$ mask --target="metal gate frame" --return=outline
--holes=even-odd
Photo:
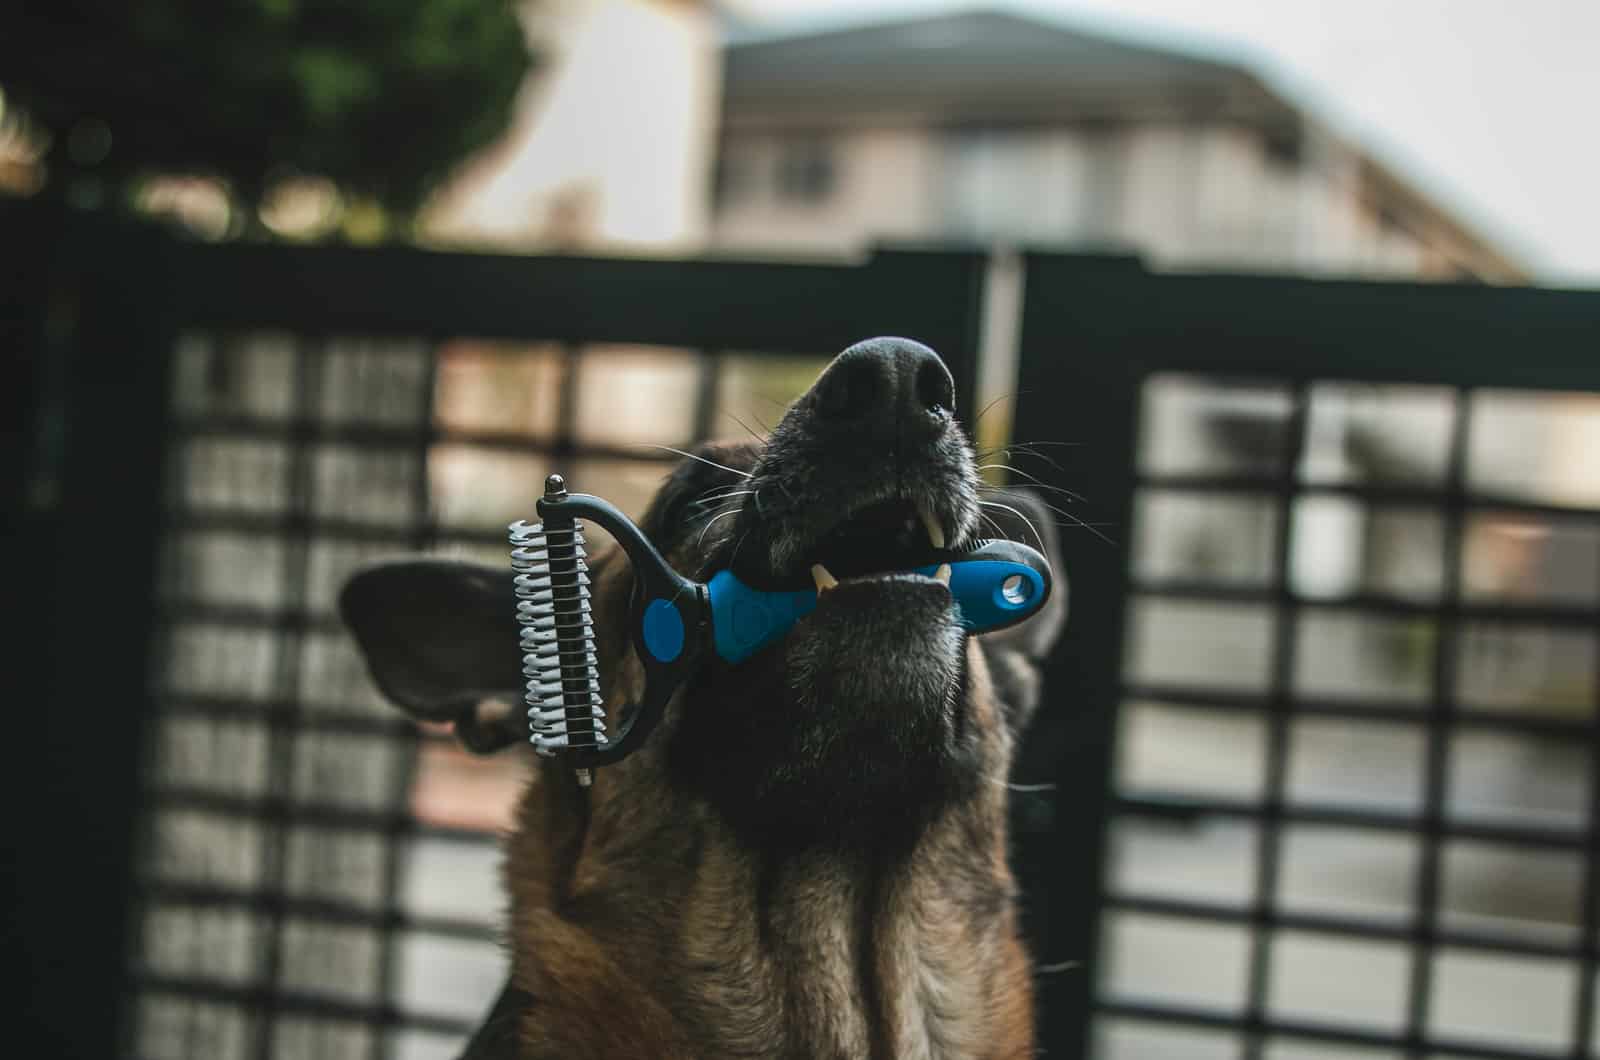
[[[1019,794],[1033,803],[1017,858],[1039,961],[1077,963],[1041,981],[1042,1042],[1056,1055],[1086,1057],[1095,1013],[1241,1031],[1247,1058],[1259,1057],[1268,1031],[1314,1042],[1387,1047],[1415,1057],[1440,1049],[1454,1055],[1511,1058],[1550,1054],[1427,1037],[1430,955],[1439,943],[1527,952],[1439,925],[1440,839],[1474,832],[1442,814],[1446,734],[1458,724],[1538,727],[1533,719],[1462,717],[1452,697],[1453,621],[1494,610],[1459,602],[1454,590],[1466,494],[1462,471],[1468,391],[1481,387],[1600,391],[1600,293],[1217,275],[1157,275],[1130,258],[1028,254],[1014,438],[1067,445],[1012,457],[1020,469],[1088,499],[1072,511],[1087,521],[1108,520],[1115,547],[1084,532],[1063,531],[1072,596],[1068,629],[1048,671],[1046,703],[1025,746],[1019,779],[1054,782],[1054,796]],[[1387,929],[1349,917],[1295,916],[1273,907],[1280,824],[1292,820],[1394,828],[1396,823],[1349,807],[1290,808],[1283,802],[1287,722],[1297,708],[1289,688],[1298,600],[1287,586],[1288,506],[1299,491],[1292,441],[1282,476],[1183,481],[1184,487],[1277,499],[1276,576],[1270,590],[1255,595],[1274,615],[1270,692],[1260,703],[1268,739],[1265,793],[1258,805],[1117,798],[1111,788],[1130,569],[1136,487],[1162,484],[1136,467],[1141,383],[1157,371],[1285,382],[1294,396],[1289,431],[1297,437],[1310,380],[1442,384],[1456,388],[1458,411],[1447,480],[1441,490],[1347,486],[1324,491],[1368,500],[1425,502],[1444,513],[1444,582],[1437,604],[1406,608],[1439,620],[1432,697],[1418,715],[1426,730],[1425,792],[1420,815],[1399,826],[1422,836],[1413,922]],[[1245,925],[1252,929],[1246,1005],[1240,1015],[1161,1004],[1108,1003],[1095,995],[1101,913],[1116,906]],[[1414,947],[1404,1032],[1397,1035],[1273,1019],[1265,1007],[1270,928],[1286,926],[1337,934],[1398,939]],[[1116,814],[1237,815],[1260,823],[1254,904],[1242,910],[1171,901],[1129,901],[1109,895],[1105,880],[1108,821]],[[1583,853],[1582,937],[1576,946],[1553,947],[1580,968],[1572,1057],[1589,1056],[1600,914],[1600,717],[1565,733],[1589,747],[1591,801],[1584,831],[1558,841]],[[1561,622],[1596,631],[1600,614],[1568,611]],[[1554,838],[1512,827],[1495,837],[1539,843]],[[1600,510],[1563,508],[1558,512],[1594,523]],[[1538,505],[1495,502],[1492,507],[1539,511]]]
[[[151,646],[164,615],[155,582],[165,520],[166,453],[179,428],[168,407],[175,342],[183,331],[273,329],[299,335],[297,379],[326,335],[502,339],[565,344],[628,343],[690,347],[715,363],[720,352],[816,355],[877,334],[912,335],[942,352],[956,380],[959,408],[973,409],[985,258],[969,251],[883,251],[858,264],[519,256],[323,246],[211,245],[183,241],[151,228],[23,206],[0,209],[0,241],[12,285],[2,296],[17,323],[2,334],[18,379],[25,464],[4,483],[25,598],[45,605],[19,639],[20,656],[37,664],[20,744],[19,805],[31,806],[18,835],[11,946],[24,974],[19,1006],[54,1055],[116,1056],[128,1043],[117,1017],[137,979],[128,968],[139,882],[134,875],[136,832],[152,794],[138,761],[156,713]],[[393,446],[397,431],[328,430],[299,403],[293,420],[272,429],[296,448],[318,441]],[[364,1008],[305,1000],[297,1011],[360,1020],[377,1029],[406,1025],[408,1014],[387,1003]],[[259,989],[217,988],[210,996],[272,1012],[281,1002],[268,980]],[[553,462],[596,453],[563,434],[527,445]],[[403,544],[429,540],[427,525],[346,528]],[[301,812],[274,792],[263,806],[231,808],[280,824]],[[708,371],[698,398],[696,435],[708,434],[715,375]],[[407,444],[460,441],[419,419]],[[403,921],[391,889],[374,922],[388,930]],[[300,629],[302,598],[271,619],[271,628]],[[273,531],[303,541],[311,526],[293,513]],[[404,830],[408,820],[399,811],[357,825]],[[283,914],[282,898],[264,894],[259,910],[274,923]],[[297,724],[292,702],[267,722],[276,729]],[[269,1031],[256,1037],[252,1055],[272,1053]],[[260,423],[207,428],[260,433]],[[485,444],[515,447],[519,440],[496,437]]]

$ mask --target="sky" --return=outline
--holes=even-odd
[[[1023,0],[998,2],[935,0],[724,0],[725,9],[777,26],[982,7],[1044,13],[1071,24],[1238,61],[1390,164],[1533,271],[1542,283],[1600,287],[1600,48],[1600,0]]]

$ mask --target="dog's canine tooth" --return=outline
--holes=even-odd
[[[945,545],[945,536],[943,528],[939,524],[929,508],[923,505],[918,505],[918,511],[929,538],[930,543],[934,549],[942,549]]]
[[[811,571],[818,593],[829,590],[837,586],[837,581],[824,565],[818,563],[811,566]]]
[[[950,564],[946,563],[939,566],[933,576],[938,581],[948,586],[950,582],[952,571]]]

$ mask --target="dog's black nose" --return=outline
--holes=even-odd
[[[848,431],[864,442],[903,446],[925,445],[942,435],[952,422],[954,400],[953,377],[933,349],[909,339],[882,336],[855,344],[840,353],[817,381],[813,391],[816,413],[821,424],[839,431]]]

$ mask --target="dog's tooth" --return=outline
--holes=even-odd
[[[927,533],[932,547],[936,549],[942,549],[945,545],[945,537],[943,529],[938,523],[930,509],[924,506],[919,506],[918,511]]]
[[[948,586],[950,582],[952,571],[950,564],[946,563],[940,565],[936,570],[933,576],[935,579]]]
[[[837,581],[823,564],[812,564],[811,571],[818,593],[829,590],[837,586]]]

